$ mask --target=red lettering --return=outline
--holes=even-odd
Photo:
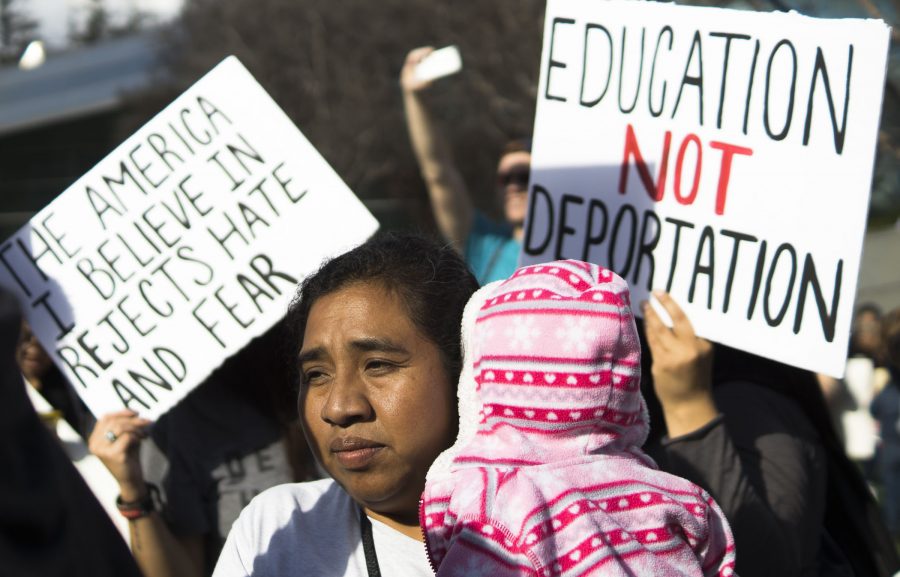
[[[689,205],[693,203],[697,195],[700,182],[701,169],[702,165],[702,147],[700,139],[694,134],[688,134],[683,141],[679,149],[676,163],[675,172],[674,192],[676,200],[681,204],[685,205]],[[694,176],[692,186],[690,193],[687,197],[682,196],[681,191],[681,176],[684,157],[688,147],[692,142],[696,149],[696,156]]]
[[[709,144],[711,148],[722,150],[722,158],[716,197],[715,213],[719,215],[724,214],[725,205],[732,164],[732,158],[736,154],[752,156],[753,152],[752,149],[712,140]]]
[[[647,165],[644,160],[637,142],[632,125],[628,123],[626,135],[624,152],[620,175],[619,192],[624,195],[626,191],[630,160],[633,156],[637,171],[646,191],[651,199],[658,202],[663,198],[665,186],[668,160],[671,141],[671,131],[666,131],[664,138],[663,149],[661,156],[661,163],[657,183],[654,184]]]

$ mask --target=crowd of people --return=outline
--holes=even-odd
[[[669,327],[648,303],[632,303],[626,282],[601,266],[567,260],[516,269],[525,218],[531,152],[528,138],[513,139],[499,154],[495,189],[504,222],[494,222],[476,208],[428,101],[431,83],[419,81],[412,71],[432,50],[420,47],[408,54],[400,78],[411,145],[419,162],[443,242],[411,234],[385,233],[327,262],[302,282],[283,321],[224,364],[171,411],[153,423],[129,410],[91,417],[6,298],[0,299],[0,341],[12,355],[3,357],[7,435],[2,436],[14,473],[2,482],[27,497],[17,504],[4,495],[2,549],[13,567],[43,575],[73,559],[85,559],[80,574],[165,576],[374,575],[601,575],[890,576],[900,570],[900,314],[861,306],[854,324],[847,379],[831,379],[698,338],[684,312],[668,293],[654,293],[672,321]],[[120,539],[66,466],[26,410],[17,372],[83,436],[118,484],[117,510],[128,522],[132,563]],[[556,329],[570,322],[585,323],[584,340],[561,339]],[[29,552],[14,527],[30,527]],[[43,467],[26,457],[31,450],[46,456]],[[40,556],[35,541],[58,555]],[[74,515],[96,530],[78,528]]]

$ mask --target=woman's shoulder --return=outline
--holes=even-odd
[[[324,520],[332,519],[354,511],[354,505],[348,494],[332,479],[323,479],[315,481],[277,485],[262,492],[251,500],[242,512],[236,524],[256,534],[265,533],[268,528],[276,528],[312,526]]]
[[[252,499],[245,509],[245,512],[270,514],[270,512],[298,508],[303,511],[312,510],[326,503],[332,506],[341,506],[345,500],[349,506],[350,498],[333,479],[327,478],[314,481],[281,484],[269,488],[260,493]]]

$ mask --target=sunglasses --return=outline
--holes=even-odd
[[[527,188],[529,182],[530,172],[527,170],[518,170],[513,170],[506,172],[498,173],[497,178],[499,186],[505,187],[511,185],[515,185],[521,188]]]

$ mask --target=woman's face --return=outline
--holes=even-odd
[[[423,335],[410,320],[400,298],[377,283],[356,283],[319,298],[310,310],[299,358],[303,382],[299,399],[301,421],[317,459],[334,479],[359,503],[369,510],[386,515],[415,516],[427,470],[437,455],[451,444],[456,434],[455,385],[448,379],[438,347]]]

